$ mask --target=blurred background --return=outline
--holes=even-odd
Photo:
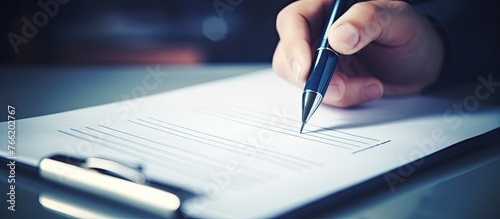
[[[1,24],[0,64],[131,64],[148,63],[187,64],[229,62],[239,63],[252,62],[270,62],[278,39],[275,27],[276,14],[293,0],[212,0],[208,1],[192,0],[110,0],[106,1],[88,0],[84,1],[70,0],[26,0],[20,1],[8,0],[2,2],[1,13]]]
[[[16,119],[45,115],[133,98],[136,90],[143,89],[144,78],[151,73],[148,69],[169,74],[152,89],[148,89],[138,96],[149,95],[269,67],[278,38],[275,26],[276,14],[293,0],[109,0],[105,1],[89,0],[3,0],[0,9],[0,104],[4,107],[8,104],[16,106]],[[497,160],[495,164],[455,178],[450,175],[461,172],[444,165],[424,177],[408,183],[409,188],[398,194],[390,194],[377,199],[368,199],[357,207],[349,208],[337,215],[326,214],[318,217],[336,217],[367,218],[379,215],[383,218],[401,216],[397,213],[408,213],[408,218],[471,218],[498,214],[498,194],[500,178],[498,172],[500,164]],[[41,190],[46,189],[37,178],[30,179],[19,172],[18,206],[20,218],[50,218],[38,201],[39,192],[33,192],[32,187]],[[477,80],[470,80],[468,86],[447,86],[445,91],[434,92],[436,96],[452,97],[461,102],[476,92]],[[500,104],[499,91],[481,103]],[[6,194],[7,184],[3,179],[0,183],[0,190]],[[459,159],[457,165],[478,167]],[[470,153],[480,163],[484,164],[484,157]],[[0,112],[0,121],[6,121],[6,110]],[[0,168],[0,178],[5,179],[7,172]],[[497,152],[486,151],[486,156],[498,156]],[[415,211],[407,210],[406,206],[418,206]],[[498,70],[483,72],[497,74]]]

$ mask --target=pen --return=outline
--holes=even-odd
[[[322,38],[318,46],[318,48],[315,54],[315,61],[305,85],[302,98],[302,125],[299,132],[302,133],[305,125],[314,113],[321,103],[333,75],[336,66],[340,56],[330,47],[328,40],[328,30],[331,25],[353,5],[361,0],[336,0],[333,6],[328,19],[326,23],[322,34]],[[415,0],[402,0],[408,3],[413,3]]]
[[[318,46],[318,48],[315,54],[315,61],[305,85],[302,98],[302,125],[300,131],[301,134],[305,125],[322,102],[323,98],[334,72],[336,66],[340,56],[329,46],[328,37],[328,30],[331,25],[355,3],[358,1],[354,0],[336,0],[333,6],[323,31],[322,38]]]

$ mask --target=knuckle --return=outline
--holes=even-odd
[[[282,23],[285,18],[283,17],[286,16],[286,9],[284,9],[278,13],[276,17],[276,23],[278,28],[279,28],[279,24]]]
[[[384,9],[386,12],[387,13],[395,15],[399,14],[406,10],[410,9],[412,6],[409,4],[403,1],[390,1],[385,4],[384,5]]]
[[[377,22],[380,13],[383,13],[384,9],[379,5],[371,2],[365,2],[363,3],[355,4],[354,6],[356,11],[359,11],[360,17],[366,22]]]
[[[279,33],[280,31],[280,30],[284,23],[289,22],[290,18],[291,15],[292,17],[292,14],[289,9],[289,7],[286,7],[277,14],[276,19],[276,28]]]
[[[399,1],[368,1],[353,5],[354,11],[358,16],[355,19],[356,23],[355,25],[359,32],[366,36],[370,39],[374,39],[378,37],[394,20],[396,16],[405,10],[409,9],[411,6],[405,2]]]
[[[368,24],[375,25],[380,25],[389,24],[390,20],[393,15],[397,15],[412,8],[412,6],[407,3],[403,1],[387,1],[383,2],[373,1],[367,1],[369,2],[364,2],[356,4],[353,7],[360,16],[357,18]]]

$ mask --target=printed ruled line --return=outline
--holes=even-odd
[[[339,142],[344,143],[350,145],[359,146],[351,143],[363,144],[361,146],[370,144],[371,143],[362,141],[330,134],[323,132],[316,133],[311,133],[308,135],[314,137],[331,141]],[[248,117],[250,118],[243,118],[249,120],[258,119],[264,122],[269,122],[268,118],[258,116],[254,114],[251,114],[247,112],[239,111],[235,112],[235,108],[230,108],[219,105],[214,105],[213,108],[217,108],[225,113],[237,114]],[[291,128],[292,129],[285,129],[294,133],[297,133],[297,126],[292,125],[285,123],[275,121],[274,123]],[[278,117],[283,120],[287,120],[295,123],[299,125],[302,123],[291,119],[283,117]],[[269,114],[265,113],[258,113],[268,116],[276,117],[276,115]],[[353,143],[344,142],[344,141],[348,141]],[[276,128],[280,128],[277,125]],[[333,140],[335,139],[341,139],[339,140]],[[358,138],[358,136],[353,136]],[[341,142],[340,140],[345,140]]]
[[[307,135],[308,138],[312,137],[313,138],[318,138],[322,140],[316,140],[325,143],[327,143],[327,141],[331,141],[335,144],[339,144],[338,143],[346,145],[346,147],[352,146],[353,147],[361,147],[364,145],[358,145],[338,140],[335,140],[336,137],[332,136],[329,138],[313,135]],[[257,121],[254,119],[245,118],[241,116],[237,115],[233,112],[228,111],[224,112],[217,111],[212,109],[209,109],[205,108],[205,110],[211,111],[215,113],[223,113],[226,115],[231,114],[228,116],[230,116],[237,119],[254,122],[260,125],[268,126],[270,125],[264,122]],[[297,130],[295,129],[283,128],[275,126],[272,126],[272,128],[281,129],[281,131],[285,132],[286,131],[290,132],[290,135],[301,138],[307,138],[303,135],[299,134]],[[361,142],[357,142],[363,144],[367,144],[369,143]],[[289,126],[289,125],[281,123],[281,124],[285,126]],[[261,120],[270,121],[267,119],[263,119]],[[276,131],[276,130],[268,128],[271,130]],[[240,113],[239,111],[238,114]]]
[[[192,129],[181,126],[171,123],[158,119],[151,117],[147,117],[149,118],[162,123],[179,128],[183,129],[203,135],[223,140],[224,141],[228,141],[237,144],[245,146],[249,146],[256,147],[251,145],[237,141],[222,137],[202,132]],[[296,160],[316,166],[320,167],[324,165],[323,164],[319,162],[312,161],[304,158],[282,153],[277,152],[264,148],[260,148],[259,146],[258,150],[260,150],[264,151],[268,153],[276,154],[277,156],[281,156],[286,157],[290,159]]]
[[[138,119],[138,120],[149,123],[149,124],[153,124],[160,127],[179,133],[190,136],[190,137],[202,139],[202,140],[216,143],[227,146],[233,148],[239,149],[241,148],[235,145],[231,144],[230,144],[217,140],[210,139],[206,137],[198,136],[200,135],[193,134],[183,131],[182,131],[169,127],[149,121],[147,121],[143,119]],[[300,167],[307,169],[311,168],[309,165],[305,164],[292,160],[273,155],[269,154],[265,154],[268,156],[286,163]],[[248,146],[253,147],[260,150],[261,149],[248,144],[243,144],[244,146]],[[190,140],[194,139],[183,137]],[[238,154],[238,151],[231,151],[233,152],[237,152]],[[161,122],[161,120],[158,121]],[[201,142],[204,143],[206,142]]]
[[[335,129],[320,126],[308,123],[308,126],[311,126],[335,132],[337,132],[354,137],[368,140],[373,141],[381,141],[378,139],[372,138],[364,136],[358,135]],[[248,111],[252,112],[266,115],[271,116],[277,116],[273,114],[272,113],[260,111],[252,109],[244,108],[240,106],[232,105],[228,103],[218,103],[215,105],[221,106],[225,105],[226,107],[234,109],[235,108],[239,109],[239,111]],[[290,118],[282,117],[282,118],[295,123],[301,124],[301,121],[295,120]],[[316,134],[321,134],[325,135],[325,133],[320,132]]]
[[[299,136],[285,132],[277,130],[273,130],[268,128],[257,125],[252,124],[242,121],[232,118],[226,116],[219,113],[216,113],[204,111],[198,109],[194,109],[194,110],[204,114],[210,115],[227,120],[238,123],[253,127],[271,131],[290,136],[301,139],[303,139],[332,146],[348,150],[352,150],[352,149],[346,146],[337,145],[327,142],[321,141],[319,140],[306,137]]]
[[[101,127],[109,130],[115,132],[145,141],[153,143],[159,145],[164,146],[187,153],[191,155],[193,155],[224,165],[226,165],[228,161],[212,156],[207,156],[192,150],[189,150],[160,142],[145,138],[134,134],[113,128],[101,125],[98,125]],[[263,176],[267,178],[275,179],[278,178],[275,174],[273,174],[248,166],[242,165],[245,171],[248,171],[250,174],[262,177]]]
[[[165,168],[176,173],[190,177],[195,179],[200,180],[200,177],[207,176],[212,170],[205,167],[197,165],[193,165],[177,159],[175,162],[180,162],[185,163],[180,166],[167,161],[170,161],[163,156],[166,154],[144,153],[142,148],[139,149],[142,153],[130,152],[135,150],[128,145],[106,139],[101,138],[97,136],[75,129],[71,128],[70,130],[83,135],[94,138],[99,140],[108,142],[109,143],[99,142],[95,140],[87,139],[83,137],[60,130],[57,131],[67,135],[86,141],[109,148],[134,157],[142,157],[145,159],[153,159],[159,162],[156,164],[165,167],[166,164],[169,168]],[[250,188],[257,185],[254,184],[265,184],[265,182],[258,179],[265,179],[264,177],[260,178],[252,177],[244,177],[244,178],[253,180],[242,181],[240,180],[236,180],[238,185],[245,187]],[[190,168],[186,168],[186,165],[192,167]]]
[[[177,160],[181,162],[186,162],[186,164],[190,164],[198,166],[204,169],[210,170],[208,169],[210,168],[222,168],[223,166],[219,164],[216,165],[205,162],[191,158],[185,156],[177,153],[173,153],[165,150],[162,150],[162,156],[167,156],[175,160]],[[147,144],[145,144],[127,139],[108,133],[93,128],[87,127],[86,126],[87,129],[115,138],[128,142],[135,146],[133,146],[133,147],[139,150],[146,149],[146,148],[150,150],[158,152],[159,151],[155,148]],[[108,141],[112,143],[117,143],[115,142],[111,142],[111,140],[100,138],[101,139],[105,141]],[[136,147],[138,146],[143,146],[141,147]]]
[[[125,135],[133,137],[138,139],[156,144],[170,148],[186,153],[197,156],[204,159],[210,160],[219,164],[224,164],[227,162],[226,161],[215,157],[207,156],[191,150],[187,150],[183,148],[163,143],[149,139],[127,132],[123,131],[113,128],[101,125],[98,125],[101,127],[109,130],[115,132]],[[127,140],[124,138],[119,138],[125,140]],[[133,142],[135,142],[131,140],[127,141]],[[107,134],[110,135],[112,134]]]
[[[194,179],[199,180],[199,174],[198,172],[194,172],[191,170],[180,167],[167,162],[165,162],[165,160],[155,157],[157,156],[144,155],[139,153],[133,152],[127,151],[129,150],[123,150],[123,148],[114,146],[108,144],[85,138],[81,136],[64,131],[60,130],[58,130],[59,132],[72,137],[98,145],[114,150],[115,150],[121,153],[136,157],[141,157],[144,159],[153,159],[162,164],[158,164],[161,165],[167,165],[169,170],[173,171],[176,173],[190,177]],[[176,170],[171,170],[171,169],[175,169]]]
[[[205,141],[200,140],[192,138],[197,136],[191,134],[185,133],[185,134],[191,137],[187,137],[179,134],[177,134],[170,131],[182,132],[151,122],[140,119],[137,120],[141,121],[151,125],[143,124],[136,121],[128,120],[129,122],[152,129],[165,133],[169,134],[186,139],[203,144],[204,145],[208,145],[217,148],[235,153],[238,153],[238,151],[227,144],[222,144],[231,147],[224,147],[220,145],[222,143],[216,142],[220,144],[219,145],[207,142],[208,141],[214,141],[206,138],[198,137]],[[288,169],[293,171],[300,172],[304,169],[288,163],[284,163],[265,156],[257,156],[256,158]],[[161,127],[159,128],[154,127],[150,125]]]
[[[97,136],[79,130],[73,129],[69,129],[75,132],[77,132],[83,135],[89,136],[115,145],[118,145],[137,152],[136,154],[139,154],[146,153],[150,155],[148,156],[160,158],[165,161],[174,161],[175,159],[176,164],[178,164],[182,163],[182,167],[186,166],[190,166],[194,169],[200,169],[204,172],[210,171],[210,168],[201,164],[193,164],[180,159],[175,157],[170,154],[146,152],[146,150],[151,148],[138,148],[132,147],[129,145],[112,140],[101,138]],[[167,156],[169,157],[164,157]]]

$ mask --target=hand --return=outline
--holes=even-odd
[[[331,47],[341,55],[339,62],[322,103],[340,107],[349,107],[377,99],[383,96],[416,94],[435,81],[440,73],[444,60],[444,44],[437,31],[424,14],[405,2],[384,0],[374,0],[355,4],[330,27],[328,33],[328,39]],[[273,58],[273,70],[284,78],[304,88],[312,63],[313,55],[326,20],[333,4],[333,0],[301,0],[293,3],[282,10],[277,17],[277,29],[280,39]]]

